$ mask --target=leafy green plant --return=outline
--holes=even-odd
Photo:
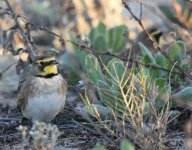
[[[122,140],[121,144],[120,145],[120,150],[135,150],[134,146],[129,142],[126,140]],[[98,146],[92,149],[93,150],[108,150],[106,149],[102,146]]]
[[[107,29],[105,25],[101,22],[100,22],[97,27],[92,29],[89,34],[88,36],[90,40],[92,47],[97,50],[101,52],[105,52],[109,51],[112,53],[117,54],[123,51],[125,47],[128,37],[128,30],[126,26],[124,25],[122,25],[115,27]]]
[[[134,79],[135,78],[140,74],[140,71],[136,72],[136,75],[132,70],[128,71],[122,61],[116,58],[111,59],[109,62],[104,68],[105,72],[104,70],[102,74],[101,68],[95,56],[89,57],[92,55],[88,55],[86,59],[87,64],[92,64],[86,67],[86,71],[92,82],[93,83],[97,85],[98,92],[101,100],[105,105],[109,106],[115,110],[119,112],[123,112],[126,111],[126,105],[124,99],[129,99],[129,98],[131,94],[127,92],[131,92],[133,94],[138,95],[139,90],[140,88],[138,84]],[[167,79],[158,77],[153,81],[158,87],[160,93],[159,97],[160,99],[161,95],[171,94],[169,93],[166,92],[169,91],[169,86],[165,86],[169,83],[167,83]],[[149,82],[152,82],[153,78],[149,78],[150,74],[150,70],[147,70],[145,67],[142,72],[147,78],[141,80],[145,80]],[[96,63],[95,63],[98,69],[94,69],[94,65],[93,65],[92,61],[92,57]],[[130,89],[131,85],[137,86],[135,88],[131,89]],[[147,90],[149,87],[146,86],[142,88],[144,88]],[[153,57],[152,54],[151,57]]]
[[[186,54],[186,47],[184,41],[174,41],[168,48],[164,50],[164,54],[160,52],[153,53],[143,44],[139,42],[139,47],[143,55],[137,58],[137,61],[141,64],[149,65],[146,67],[142,66],[128,69],[127,65],[122,60],[106,55],[99,55],[89,54],[85,51],[80,50],[79,47],[74,46],[75,54],[80,60],[82,69],[84,69],[91,83],[97,87],[97,91],[99,95],[99,100],[107,107],[111,109],[115,122],[121,122],[123,126],[112,128],[106,124],[103,125],[114,134],[123,133],[125,138],[130,138],[134,141],[140,141],[137,143],[141,148],[144,144],[145,149],[149,149],[162,148],[163,144],[162,138],[163,139],[170,114],[170,105],[169,101],[172,89],[176,88],[175,83],[181,83],[182,86],[185,85],[185,79],[180,78],[179,74],[172,73],[173,69],[175,72],[175,64],[188,73],[190,66],[185,62]],[[109,52],[113,54],[118,54],[124,50],[127,38],[121,36],[127,31],[125,26],[120,26],[108,29],[106,27],[102,22],[97,27],[92,29],[88,35],[88,42],[82,43],[82,45],[88,46],[90,45],[96,52],[104,54]],[[172,99],[175,98],[182,97],[183,91],[171,97]],[[99,111],[92,111],[94,117],[97,118]],[[149,66],[152,65],[161,69],[155,69]],[[101,118],[98,116],[98,120],[102,122]],[[121,147],[126,147],[126,142]],[[132,130],[127,127],[128,123]],[[100,149],[104,149],[104,147],[100,147]],[[171,70],[169,72],[164,70]],[[98,113],[94,115],[94,112]],[[190,94],[191,90],[188,94]]]
[[[98,80],[103,80],[103,75],[100,64],[99,63],[97,59],[94,55],[88,54],[85,60],[85,67],[87,71],[87,73],[91,82],[96,84]]]
[[[91,45],[91,47],[99,52],[109,52],[114,54],[118,54],[122,52],[124,49],[126,45],[128,38],[128,30],[126,26],[124,25],[117,26],[112,28],[107,28],[101,21],[96,28],[92,28],[91,30],[88,34],[87,39],[88,41],[82,44],[84,44],[87,46]],[[79,60],[82,67],[83,68],[85,68],[85,58],[87,54],[88,53],[80,49],[76,46],[74,46],[75,55],[77,56]],[[107,56],[101,56],[102,59],[105,64],[113,57]]]
[[[187,87],[178,92],[172,95],[171,98],[172,101],[171,101],[173,104],[173,106],[177,106],[176,105],[180,107],[191,109],[192,109],[191,105],[192,103],[192,87]]]
[[[115,58],[111,60],[110,65],[106,66],[104,74],[104,80],[98,80],[96,84],[101,101],[108,107],[112,109],[112,113],[114,118],[114,124],[112,125],[119,124],[115,128],[110,126],[106,123],[103,123],[100,117],[98,119],[110,132],[117,135],[121,133],[126,138],[130,138],[134,141],[136,141],[139,146],[145,149],[149,149],[162,148],[163,144],[162,138],[165,133],[167,122],[168,124],[169,112],[169,97],[170,93],[167,91],[166,95],[162,95],[158,88],[153,80],[151,80],[149,74],[146,73],[144,69],[140,68],[140,71],[137,71],[136,74],[132,71],[128,71],[122,62]],[[159,97],[163,97],[164,102],[159,109]],[[96,114],[92,116],[98,116],[98,111],[93,110]],[[119,70],[120,66],[122,66],[122,70]],[[149,138],[151,140],[145,140]],[[124,79],[125,75],[127,77]]]
[[[166,72],[160,69],[154,69],[149,67],[145,67],[144,69],[146,74],[149,74],[152,80],[154,80],[156,85],[159,89],[160,95],[167,95],[167,90],[169,94],[169,95],[177,89],[177,88],[185,86],[187,85],[186,79],[177,74],[172,73],[172,70],[176,70],[178,71],[175,66],[176,65],[180,66],[184,71],[189,72],[190,72],[190,64],[187,63],[186,58],[188,57],[188,59],[192,60],[191,57],[186,55],[186,47],[184,42],[179,40],[174,42],[165,50],[164,51],[166,54],[168,58],[165,57],[161,52],[153,53],[141,43],[139,43],[140,50],[142,51],[143,55],[137,59],[142,63],[156,65],[156,66],[168,69],[171,72]],[[158,107],[160,108],[164,105],[162,96],[157,97],[159,100],[157,104]],[[177,100],[171,102],[173,102],[173,108],[174,106],[176,101],[178,101],[178,100],[178,96],[181,94],[177,94],[172,96],[172,99],[177,99]],[[181,96],[180,100],[184,98]]]
[[[97,67],[91,69],[92,71],[87,73],[89,76],[91,80],[91,82],[96,83],[96,77],[92,77],[95,76],[100,77],[102,76],[101,69],[97,68],[98,64],[98,60],[95,59],[94,56],[90,56],[86,50],[83,50],[83,45],[84,46],[93,48],[97,52],[101,53],[105,53],[109,52],[114,54],[116,55],[124,51],[129,35],[128,34],[128,30],[126,26],[124,25],[120,25],[115,27],[109,28],[106,27],[104,23],[100,22],[97,27],[91,29],[87,36],[84,40],[82,40],[78,37],[75,38],[72,34],[70,37],[73,41],[77,41],[82,47],[79,47],[75,45],[72,46],[73,50],[73,51],[69,53],[74,54],[73,58],[69,58],[75,60],[80,64],[80,69],[83,71],[87,70],[88,71],[89,66],[93,65],[93,67]],[[106,65],[112,58],[114,57],[105,55],[101,55],[100,57],[102,62]],[[75,73],[74,70],[76,70],[74,66],[71,66],[71,72],[68,66],[67,71],[70,72],[69,78],[76,77],[75,79],[77,78]],[[92,61],[91,63],[90,59],[88,62],[88,57],[91,57]],[[74,79],[69,79],[70,81]],[[68,57],[70,56],[65,56]],[[98,71],[93,71],[96,70]]]
[[[171,80],[175,81],[176,80],[178,81],[178,78],[181,82],[183,80],[183,84],[184,84],[184,80],[175,74],[172,74],[171,69],[172,71],[175,67],[175,64],[179,65],[182,69],[188,72],[190,67],[188,66],[190,65],[185,62],[186,54],[186,47],[184,42],[182,41],[177,41],[171,44],[169,48],[165,51],[169,60],[160,52],[158,52],[154,54],[150,53],[152,52],[146,48],[142,43],[139,43],[140,48],[143,54],[142,56],[138,58],[140,62],[147,64],[152,64],[157,66],[159,67],[166,68],[171,71],[169,72],[165,72],[164,70],[158,69],[155,70],[155,69],[149,67],[145,67],[146,72],[149,72],[150,76],[151,74],[152,79],[156,80],[157,85],[161,87],[159,88],[164,88],[165,84],[168,84],[169,80],[166,79],[169,79],[171,76]],[[177,83],[179,83],[178,82],[174,82]],[[161,81],[163,82],[160,82]]]
[[[134,146],[133,148],[132,144],[129,144],[131,143],[126,140],[123,140],[121,143],[120,150],[134,150]]]
[[[114,58],[108,62],[107,66],[105,66],[105,70],[107,71],[101,71],[101,67],[97,59],[94,55],[89,54],[86,58],[86,71],[88,74],[90,81],[96,85],[102,102],[106,104],[106,105],[110,105],[114,108],[115,107],[118,109],[122,109],[123,106],[122,105],[117,99],[121,99],[122,96],[120,92],[121,90],[125,90],[125,88],[121,89],[118,87],[122,86],[126,87],[126,83],[128,82],[128,73],[125,68],[124,63],[120,60],[116,58]]]

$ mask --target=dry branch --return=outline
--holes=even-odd
[[[3,0],[6,2],[8,9],[10,12],[11,13],[7,13],[12,16],[19,30],[20,30],[25,42],[27,49],[30,53],[31,58],[34,58],[35,54],[33,48],[33,47],[30,41],[30,30],[27,34],[25,31],[21,26],[18,21],[18,17],[19,17],[26,21],[29,26],[32,26],[38,29],[46,32],[59,38],[62,43],[69,42],[77,46],[82,50],[84,50],[89,53],[91,53],[96,56],[98,57],[101,55],[105,55],[112,56],[116,58],[120,59],[123,61],[133,63],[137,65],[140,65],[151,68],[151,69],[155,69],[173,73],[183,77],[184,76],[190,78],[188,79],[192,79],[192,76],[184,72],[183,69],[181,72],[181,68],[177,71],[171,70],[167,68],[155,65],[156,64],[146,64],[130,58],[124,58],[116,55],[109,52],[100,52],[90,47],[85,44],[83,44],[80,42],[73,41],[69,40],[66,40],[61,36],[53,32],[49,29],[47,27],[41,26],[37,27],[37,26],[30,22],[24,17],[20,16],[21,15],[16,14],[10,5],[8,1],[9,0]],[[171,61],[169,57],[165,54],[163,50],[161,50],[159,46],[158,46],[153,38],[148,31],[147,31],[142,22],[142,5],[140,5],[140,18],[136,17],[133,13],[128,5],[122,0],[123,4],[131,14],[135,20],[136,20],[147,35],[149,39],[157,50],[161,52],[167,59]]]
[[[29,27],[26,27],[27,31],[27,33],[22,27],[18,20],[18,19],[20,16],[15,13],[8,0],[4,0],[7,6],[9,12],[10,10],[10,13],[9,13],[12,17],[15,22],[15,25],[20,32],[24,40],[24,41],[26,48],[30,55],[29,55],[31,60],[33,60],[35,57],[35,53],[32,45],[30,39],[30,27],[27,21],[25,25]],[[22,18],[24,18],[26,20],[23,16]]]
[[[127,10],[128,10],[131,15],[138,23],[144,32],[146,33],[149,40],[157,51],[158,51],[162,54],[163,54],[166,59],[174,66],[175,63],[171,60],[171,58],[167,55],[165,51],[163,51],[155,41],[153,37],[151,35],[147,30],[144,25],[142,21],[142,12],[140,12],[140,18],[139,18],[134,14],[129,6],[125,1],[126,0],[122,0],[122,3]],[[192,80],[192,76],[188,73],[183,70],[177,63],[175,66],[175,68],[177,68],[179,72],[182,72],[180,73],[184,75],[183,76],[188,78]],[[142,3],[140,3],[140,9],[141,7],[140,11],[142,11]]]

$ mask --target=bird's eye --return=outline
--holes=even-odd
[[[42,66],[44,65],[44,62],[42,62],[38,63]]]

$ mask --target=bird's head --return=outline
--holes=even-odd
[[[49,57],[42,56],[44,57],[38,57],[33,61],[32,74],[39,77],[51,77],[58,74],[58,64],[55,58],[56,57],[50,56],[52,57],[48,56]]]

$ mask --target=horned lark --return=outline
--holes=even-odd
[[[21,110],[22,113],[24,117],[30,120],[35,121],[50,122],[64,107],[66,99],[67,85],[64,79],[61,74],[58,73],[58,65],[55,59],[55,57],[38,57],[32,64],[30,75],[20,82],[18,90],[18,106]]]

